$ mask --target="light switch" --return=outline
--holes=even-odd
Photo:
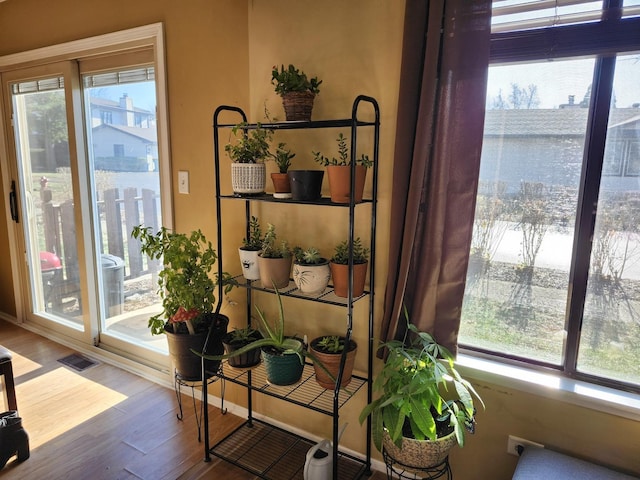
[[[187,171],[179,171],[178,174],[178,190],[180,194],[189,194],[189,172]]]

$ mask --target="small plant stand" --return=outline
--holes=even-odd
[[[198,433],[198,442],[201,442],[201,429],[203,416],[204,405],[208,403],[201,398],[199,411],[196,402],[196,397],[195,386],[202,386],[202,380],[189,380],[184,378],[174,370],[174,385],[179,411],[176,415],[179,421],[183,421],[183,407],[182,403],[181,390],[183,386],[191,389],[191,394],[194,411]],[[222,364],[215,374],[208,372],[207,385],[211,384],[217,381],[221,381],[221,413],[226,415],[226,410],[224,407],[225,379],[222,373]]]
[[[415,480],[419,479],[426,480],[433,480],[441,478],[445,478],[448,480],[453,480],[453,474],[450,467],[449,461],[447,456],[444,461],[431,467],[419,468],[404,465],[387,454],[386,450],[383,450],[383,456],[386,468],[387,479],[402,479]]]

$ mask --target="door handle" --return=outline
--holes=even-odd
[[[11,218],[15,223],[19,223],[16,190],[15,181],[11,181],[11,190],[9,196],[9,202],[10,208]]]

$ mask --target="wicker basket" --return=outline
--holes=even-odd
[[[425,440],[417,440],[405,437],[402,438],[402,448],[398,448],[392,441],[388,433],[384,430],[383,435],[383,447],[389,457],[401,465],[407,472],[420,473],[427,468],[436,466],[444,461],[447,457],[451,449],[458,443],[454,432],[444,437],[439,438],[435,441]]]
[[[231,171],[233,192],[238,194],[249,195],[261,194],[265,191],[266,177],[266,169],[264,163],[232,163],[232,169]]]
[[[315,96],[316,95],[310,92],[291,92],[283,95],[282,97],[286,120],[289,121],[310,121]]]

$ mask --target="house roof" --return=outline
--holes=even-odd
[[[92,105],[106,107],[111,109],[124,110],[118,101],[115,101],[97,97],[91,97],[90,101]],[[132,111],[139,113],[145,113],[143,114],[153,115],[154,112],[144,109],[133,106]]]
[[[485,136],[565,136],[570,135],[581,136],[585,134],[588,112],[588,108],[564,108],[562,109],[494,109],[486,111],[484,131]],[[612,127],[627,123],[633,119],[640,116],[640,108],[616,108],[611,110],[609,125]]]
[[[137,138],[147,143],[151,143],[153,144],[157,143],[157,131],[153,128],[145,128],[126,126],[120,125],[102,124],[98,126],[93,128],[93,132],[105,129],[110,129],[122,132]]]

